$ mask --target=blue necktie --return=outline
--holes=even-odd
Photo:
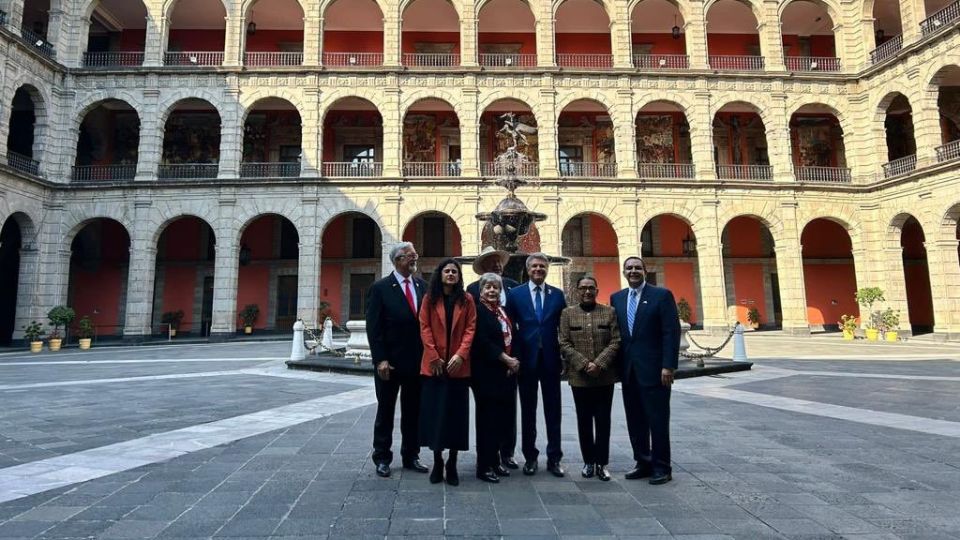
[[[542,300],[541,289],[538,285],[535,289],[535,302],[534,306],[535,308],[535,312],[539,322],[542,322],[543,318],[543,307]]]
[[[631,289],[629,296],[627,311],[627,319],[629,330],[630,335],[633,336],[635,316],[637,309],[637,299],[638,295],[636,289]]]

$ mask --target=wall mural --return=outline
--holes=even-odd
[[[831,121],[823,119],[798,119],[795,126],[796,140],[796,164],[800,166],[811,166],[826,167],[837,166],[835,158],[837,148]]]
[[[404,120],[403,136],[404,162],[437,162],[436,146],[437,142],[437,125],[436,118],[431,115],[409,114]]]
[[[219,159],[221,129],[219,115],[215,113],[173,113],[167,122],[165,133],[163,155],[163,162],[168,164],[189,163],[217,163]]]
[[[637,120],[637,134],[638,156],[641,163],[671,163],[675,161],[674,121],[672,115],[640,115]]]

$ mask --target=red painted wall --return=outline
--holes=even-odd
[[[335,162],[337,159],[337,149],[335,145],[336,137],[336,127],[343,120],[346,125],[356,125],[369,126],[382,125],[382,118],[379,112],[375,111],[338,111],[334,110],[327,114],[324,121],[324,127],[322,132],[323,142],[323,162]],[[382,156],[376,156],[376,161],[382,161]],[[382,128],[378,128],[382,132]]]
[[[481,32],[478,37],[478,41],[481,46],[485,44],[510,43],[521,44],[519,54],[536,54],[536,35],[534,32],[526,33],[503,33]]]
[[[343,264],[336,262],[327,262],[333,259],[340,259],[346,257],[346,249],[345,236],[347,220],[345,216],[341,216],[328,225],[322,235],[320,290],[320,299],[330,304],[329,312],[334,319],[339,322],[339,315],[343,307],[341,299],[343,272]]]
[[[817,35],[809,37],[810,49],[810,56],[815,56],[832,57],[836,56],[835,43],[834,35]],[[782,44],[789,46],[789,50],[786,50],[786,56],[801,56],[801,52],[799,44],[799,36],[795,35],[782,35]]]
[[[195,301],[196,275],[196,265],[178,266],[175,261],[194,262],[204,259],[206,254],[201,252],[200,240],[203,227],[208,226],[198,218],[188,217],[179,219],[168,225],[162,234],[159,241],[164,261],[175,262],[164,267],[164,286],[159,305],[155,306],[155,310],[160,313],[182,310],[184,314],[180,329],[186,331],[193,323],[193,316]]]
[[[70,306],[75,310],[78,319],[88,315],[97,328],[98,335],[121,335],[124,322],[120,317],[121,296],[127,277],[127,268],[129,257],[129,238],[124,227],[113,220],[102,220],[100,239],[100,261],[98,267],[89,272],[72,265],[69,284],[70,292]],[[100,313],[94,314],[95,309]]]
[[[595,54],[612,54],[610,33],[558,33],[555,37],[555,46],[557,54],[568,53]]]
[[[260,311],[259,316],[253,328],[265,328],[267,324],[267,307],[269,303],[269,280],[270,270],[268,265],[259,265],[254,262],[247,266],[239,266],[236,313],[249,304],[258,304]],[[239,328],[241,323],[237,317],[236,323]]]
[[[193,51],[224,51],[225,37],[225,30],[170,30],[168,42],[168,50]]]
[[[909,219],[902,227],[901,244],[903,248],[904,269],[910,324],[915,325],[930,326],[934,324],[934,318],[928,266],[926,259],[926,251],[924,246],[925,236],[921,225],[914,219]]]
[[[302,29],[300,30],[258,30],[254,35],[247,35],[246,40],[246,50],[249,52],[273,52],[280,51],[279,43],[304,43],[304,33]]]
[[[691,318],[690,323],[699,323],[697,315],[698,303],[699,294],[695,287],[694,276],[694,263],[682,262],[675,263],[664,263],[662,268],[663,278],[661,285],[669,289],[673,292],[676,301],[679,302],[682,298],[686,299],[691,308]]]
[[[636,45],[645,44],[652,44],[651,54],[686,54],[685,38],[682,34],[679,39],[673,39],[671,34],[660,34],[634,33],[632,36],[632,42],[634,45],[634,52],[637,52]]]
[[[747,55],[751,54],[751,46],[759,46],[759,35],[755,34],[708,34],[707,38],[708,44],[708,53],[711,55]]]
[[[190,217],[176,220],[167,226],[160,238],[164,260],[196,260],[201,258],[200,247],[200,239],[202,228],[206,224],[199,219]]]
[[[659,217],[659,228],[661,248],[660,255],[667,257],[676,257],[683,256],[683,241],[688,235],[693,239],[693,234],[691,229],[685,221],[673,216],[665,215]]]
[[[193,323],[193,316],[195,301],[196,275],[197,271],[195,266],[167,266],[164,271],[164,287],[159,306],[154,307],[160,313],[181,310],[185,313],[180,326],[181,330],[188,331]]]
[[[766,324],[770,321],[765,310],[765,297],[763,285],[763,268],[761,264],[753,263],[733,263],[735,301],[737,316],[737,320],[744,324],[748,322],[747,315],[750,309],[754,307],[760,311],[760,324]]]
[[[599,283],[597,301],[601,303],[608,303],[612,294],[621,289],[620,284],[621,269],[618,262],[595,262],[593,268],[593,273]]]
[[[412,32],[402,31],[401,48],[402,53],[415,53],[415,43],[447,43],[454,44],[453,53],[460,53],[460,37],[459,32]]]
[[[384,39],[382,31],[324,31],[323,51],[328,52],[383,52]]]
[[[729,244],[729,255],[732,257],[765,257],[770,254],[763,252],[761,234],[761,230],[762,224],[755,219],[745,216],[741,216],[730,221],[726,227],[727,234],[725,243]]]
[[[589,224],[591,232],[591,241],[592,249],[591,256],[598,257],[614,257],[618,256],[617,236],[614,230],[608,221],[602,217],[594,214],[589,215]]]
[[[807,316],[809,324],[837,324],[843,314],[859,316],[859,307],[855,299],[855,294],[857,286],[854,264],[814,264],[805,262],[803,268],[807,306]],[[837,301],[836,306],[831,303]]]

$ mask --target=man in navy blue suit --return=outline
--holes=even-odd
[[[672,479],[669,433],[670,399],[674,373],[678,366],[680,334],[679,318],[673,294],[669,290],[647,284],[645,264],[640,257],[630,257],[624,261],[623,272],[629,287],[611,295],[611,304],[616,310],[621,331],[621,344],[619,353],[622,370],[622,392],[628,431],[636,466],[624,476],[629,480],[650,477],[649,483],[655,485],[667,483]]]
[[[518,332],[514,339],[514,349],[520,361],[519,388],[521,411],[522,451],[526,461],[523,468],[524,475],[532,475],[537,472],[539,451],[536,446],[536,415],[538,398],[537,393],[538,385],[543,395],[543,406],[547,435],[547,470],[560,478],[566,473],[560,462],[562,458],[560,429],[561,419],[561,378],[562,365],[559,346],[558,331],[560,315],[566,304],[562,290],[545,283],[549,265],[548,257],[542,253],[535,253],[528,256],[526,266],[529,281],[512,289],[508,294],[507,311]]]

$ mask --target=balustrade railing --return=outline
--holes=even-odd
[[[633,54],[634,67],[641,69],[689,69],[689,59],[687,55],[673,54]]]
[[[382,163],[378,162],[327,162],[322,164],[322,175],[325,177],[378,177],[382,176]]]
[[[718,164],[716,167],[717,178],[725,180],[772,180],[773,176],[773,170],[771,165],[750,165]]]
[[[508,171],[503,164],[496,162],[485,162],[481,164],[481,174],[486,177],[502,177],[508,175]],[[516,176],[530,178],[538,176],[539,172],[538,163],[532,162],[520,164],[514,173]]]
[[[76,182],[86,182],[109,181],[130,180],[134,179],[136,175],[137,165],[133,164],[115,164],[113,165],[102,165],[74,166],[72,170],[72,180]]]
[[[691,179],[695,177],[695,168],[693,164],[685,163],[638,163],[638,176],[643,179]]]
[[[84,52],[83,66],[89,68],[112,67],[133,67],[142,66],[144,59],[144,52],[140,51],[111,51],[109,52]]]
[[[603,177],[607,178],[616,176],[617,166],[615,162],[565,162],[559,164],[560,177]]]
[[[164,55],[164,65],[169,66],[219,66],[223,64],[224,58],[224,52],[218,51],[198,51],[194,52],[166,52]]]
[[[160,180],[177,179],[211,179],[217,177],[219,170],[219,164],[215,163],[184,163],[182,164],[161,164],[158,169],[158,176]]]
[[[296,177],[300,176],[301,166],[300,162],[245,162],[241,163],[240,174],[241,178],[268,178],[291,177]]]
[[[323,65],[329,67],[352,67],[379,66],[383,65],[383,53],[379,52],[325,52],[322,56]]]
[[[461,174],[461,162],[407,162],[403,164],[403,175],[409,177],[459,177]]]
[[[891,178],[909,173],[915,170],[917,165],[917,155],[910,155],[887,162],[882,165],[883,173],[884,178]]]
[[[460,65],[460,55],[453,53],[404,53],[402,56],[403,65],[407,67],[425,67],[429,68],[448,67],[456,67]]]
[[[609,69],[613,67],[613,54],[592,54],[570,53],[558,53],[556,56],[558,66],[565,68],[594,69]]]
[[[52,44],[48,42],[45,38],[26,28],[21,28],[20,39],[26,44],[42,55],[52,59],[56,58],[56,52]]]
[[[902,49],[903,43],[903,39],[902,35],[897,35],[874,49],[874,50],[870,52],[870,58],[871,64],[878,64],[894,56]]]
[[[831,72],[837,72],[841,70],[840,59],[835,57],[792,56],[788,56],[784,59],[787,70],[794,72],[801,71],[808,72],[812,71]]]
[[[797,166],[794,170],[796,180],[802,182],[825,183],[850,183],[852,179],[850,168],[840,167],[808,166]]]
[[[950,4],[936,12],[920,23],[922,35],[927,36],[938,32],[942,29],[946,28],[952,23],[960,19],[960,1]]]
[[[479,54],[479,64],[484,67],[498,67],[502,68],[521,67],[535,67],[537,64],[537,56],[534,54]]]
[[[302,52],[288,52],[282,51],[278,52],[246,52],[244,55],[244,65],[248,67],[257,67],[298,66],[302,66],[304,55]]]
[[[936,148],[937,160],[939,162],[945,162],[960,159],[960,140],[955,140],[940,146]]]
[[[16,170],[39,177],[39,171],[40,163],[32,158],[18,153],[13,152],[8,150],[7,155],[7,165]]]
[[[709,60],[710,68],[718,70],[732,70],[751,71],[764,69],[764,57],[751,55],[710,55]]]

